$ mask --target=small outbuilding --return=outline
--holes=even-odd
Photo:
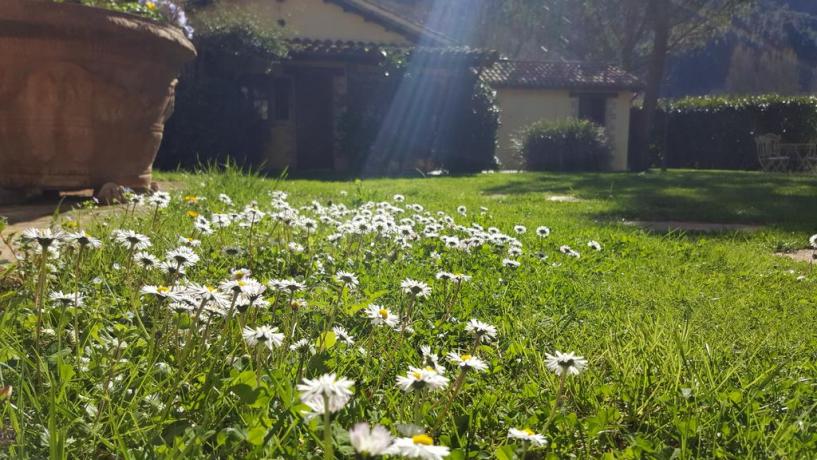
[[[501,125],[498,135],[499,144],[497,154],[503,169],[518,169],[522,166],[515,153],[514,140],[521,129],[541,119],[580,118],[589,120],[605,127],[613,147],[612,170],[627,170],[630,117],[630,110],[635,93],[641,89],[641,84],[637,77],[614,65],[583,62],[556,62],[501,60],[483,71],[483,79],[497,91],[497,100],[501,110]]]

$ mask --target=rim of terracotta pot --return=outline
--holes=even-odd
[[[70,3],[58,3],[47,0],[0,0],[0,37],[10,37],[77,40],[102,44],[112,42],[137,45],[147,40],[163,40],[167,45],[160,48],[164,58],[185,62],[193,59],[196,55],[196,51],[192,43],[178,27],[168,24],[160,23],[149,18],[102,8]]]

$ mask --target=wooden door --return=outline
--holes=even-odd
[[[295,109],[297,156],[297,162],[296,169],[303,171],[318,170],[334,170],[333,114],[332,73],[328,70],[313,68],[298,69],[294,78],[295,96]]]

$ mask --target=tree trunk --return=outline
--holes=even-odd
[[[635,161],[631,162],[631,168],[638,171],[649,169],[651,161],[649,153],[649,148],[661,86],[664,78],[665,68],[670,31],[668,10],[670,5],[668,0],[651,0],[649,7],[650,20],[653,31],[653,48],[651,53],[645,87],[642,118],[636,132],[637,136],[635,146]]]

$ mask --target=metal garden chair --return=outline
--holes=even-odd
[[[781,137],[774,134],[766,134],[755,137],[758,160],[763,171],[768,172],[783,172],[787,171],[791,159],[781,151]]]

